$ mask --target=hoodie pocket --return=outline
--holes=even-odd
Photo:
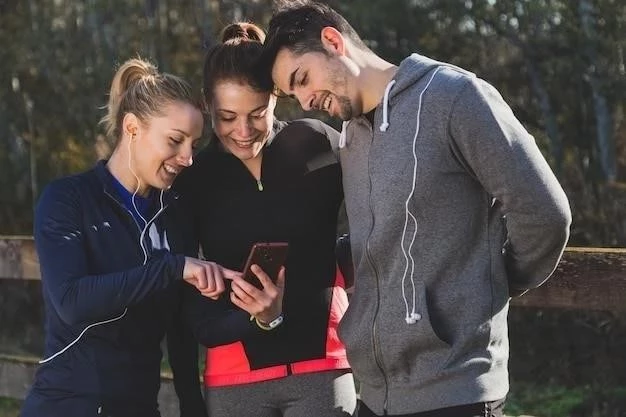
[[[419,341],[417,345],[423,345],[426,350],[437,349],[447,349],[451,348],[451,344],[444,335],[443,324],[434,313],[432,307],[432,300],[429,300],[429,294],[424,284],[417,286],[418,297],[416,309],[419,319],[413,324],[407,324],[410,326],[417,326],[421,329],[418,332]]]
[[[339,324],[338,331],[339,340],[344,344],[350,365],[353,369],[357,379],[365,380],[370,382],[377,381],[381,384],[383,377],[374,354],[373,345],[373,314],[371,303],[364,300],[355,300],[354,295],[348,307]]]
[[[445,369],[452,353],[451,345],[442,338],[428,307],[428,293],[423,285],[417,284],[416,289],[416,319],[414,323],[406,323],[404,305],[402,304],[403,312],[401,316],[379,318],[379,327],[383,333],[379,339],[382,345],[383,359],[387,373],[390,378],[400,383],[425,383],[433,378]],[[411,313],[412,296],[409,300],[409,313]]]

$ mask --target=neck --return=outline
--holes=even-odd
[[[139,184],[139,189],[137,188],[138,184],[138,180],[129,168],[129,153],[121,151],[121,146],[117,146],[107,163],[106,166],[109,171],[129,192],[134,193],[137,189],[137,195],[148,197],[150,187],[146,184],[143,183]],[[130,164],[133,164],[131,159]]]
[[[242,160],[242,162],[256,180],[260,180],[261,176],[261,172],[262,158],[263,152],[261,151],[258,155],[252,158],[248,159]]]
[[[398,68],[396,65],[386,61],[375,54],[371,51],[367,51],[356,49],[350,56],[360,68],[358,79],[359,85],[364,86],[361,92],[363,107],[363,114],[367,113],[374,109],[382,100],[386,86],[392,80],[396,73]]]

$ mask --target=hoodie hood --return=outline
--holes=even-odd
[[[418,54],[412,54],[401,62],[395,75],[388,85],[394,82],[393,87],[389,93],[389,101],[393,104],[395,98],[407,89],[412,87],[416,83],[424,77],[431,73],[434,68],[444,65],[448,66],[450,65]]]
[[[395,103],[398,96],[399,96],[408,89],[410,89],[423,78],[428,76],[433,78],[437,68],[444,66],[449,67],[467,74],[474,76],[467,71],[447,63],[442,62],[417,54],[412,54],[401,62],[393,79],[387,85],[381,102],[377,107],[375,111],[382,110],[382,123],[378,126],[372,127],[386,133],[389,126],[389,107]],[[344,149],[347,139],[346,130],[350,121],[345,121],[342,125],[339,147]],[[429,81],[426,88],[430,85]]]
[[[399,96],[406,90],[411,88],[425,77],[429,77],[426,86],[422,92],[422,95],[427,90],[435,75],[442,66],[453,68],[469,76],[474,76],[474,74],[455,66],[442,62],[417,54],[413,54],[402,61],[394,78],[387,84],[381,105],[383,121],[378,128],[381,132],[385,132],[389,126],[389,106],[395,103],[395,99]]]

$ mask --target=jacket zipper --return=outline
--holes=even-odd
[[[130,210],[124,206],[113,196],[106,190],[104,190],[105,195],[106,195],[114,201],[121,209],[127,213],[137,227],[139,231],[140,234],[142,230],[140,226]]]
[[[133,221],[133,223],[137,226],[139,233],[140,237],[143,230],[129,209],[123,205],[114,197],[106,190],[103,192],[110,198],[123,210],[124,210]],[[156,221],[156,220],[165,210],[168,206],[168,204],[165,204],[145,226],[147,228]],[[143,246],[143,242],[139,242],[141,248]],[[144,240],[146,237],[144,235]]]
[[[373,232],[375,223],[374,211],[372,205],[372,181],[370,169],[371,153],[374,140],[373,128],[368,121],[368,126],[372,134],[372,138],[368,155],[368,168],[369,190],[368,200],[372,221],[370,231],[366,243],[366,253],[368,262],[374,273],[376,285],[376,303],[372,328],[372,342],[374,350],[374,357],[377,365],[383,377],[385,386],[385,393],[383,405],[383,414],[386,415],[388,407],[389,382],[383,366],[382,355],[378,341],[377,321],[380,308],[380,287],[379,274],[371,254],[370,247],[370,238]]]

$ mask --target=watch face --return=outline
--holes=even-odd
[[[282,324],[283,320],[283,316],[281,313],[280,315],[269,323],[266,323],[262,322],[257,319],[255,319],[256,322],[259,327],[264,330],[270,330],[275,328]]]
[[[270,321],[269,326],[270,328],[274,328],[280,325],[283,321],[283,315],[281,314],[275,319],[271,322]]]

